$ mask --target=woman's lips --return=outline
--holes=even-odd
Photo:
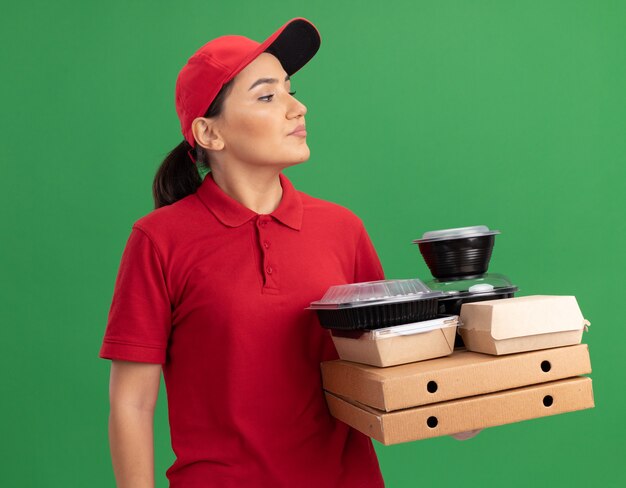
[[[297,127],[288,135],[293,135],[303,137],[305,137],[307,134],[306,130],[304,125],[301,125]]]

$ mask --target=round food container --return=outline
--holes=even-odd
[[[424,283],[434,291],[442,291],[446,295],[438,300],[439,307],[438,314],[455,315],[459,315],[462,303],[467,303],[506,298],[512,298],[519,289],[506,276],[499,274],[491,274],[487,273],[479,277],[467,279],[447,281],[434,279]]]
[[[433,276],[438,279],[463,278],[469,278],[479,276],[487,272],[488,267],[495,241],[495,236],[501,232],[494,230],[490,230],[486,225],[467,227],[425,232],[422,238],[412,242],[418,244],[420,251]]]
[[[464,303],[469,303],[508,298],[512,298],[519,289],[506,276],[499,274],[487,274],[474,278],[448,281],[434,279],[425,283],[430,289],[444,292],[446,295],[438,300],[438,314],[445,315],[460,315],[461,308]],[[463,347],[463,342],[460,335],[457,335],[455,339],[455,348]]]
[[[316,311],[322,326],[329,329],[345,330],[364,329],[374,329],[434,319],[437,315],[439,298],[446,296],[444,292],[431,290],[420,279],[408,279],[406,280],[386,280],[331,286],[320,301],[312,302],[309,308]]]

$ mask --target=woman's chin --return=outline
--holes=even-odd
[[[291,166],[303,163],[307,161],[310,157],[310,151],[307,145],[300,152],[300,154],[293,156],[295,157],[291,159],[291,161],[286,165]]]
[[[282,166],[284,168],[290,167],[305,163],[309,158],[307,157],[302,159],[296,160],[292,160],[292,161],[287,163],[283,163]]]

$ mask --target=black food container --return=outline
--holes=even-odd
[[[333,286],[329,288],[322,299],[312,303],[308,308],[316,311],[321,325],[326,329],[345,330],[374,329],[430,320],[437,317],[438,301],[445,293],[431,290],[418,279],[408,280],[384,280]]]
[[[480,276],[487,272],[488,267],[495,241],[495,236],[499,231],[490,229],[486,226],[475,226],[426,232],[421,239],[412,241],[418,245],[421,253],[433,276],[438,279],[461,278],[468,278]]]
[[[469,303],[508,298],[512,298],[519,289],[506,276],[499,274],[490,274],[488,273],[481,276],[469,279],[451,280],[432,280],[425,283],[431,289],[444,292],[445,296],[439,299],[438,304],[438,313],[448,315],[460,315],[461,307],[464,303]],[[462,347],[463,343],[460,335],[457,335],[455,341],[455,347]]]

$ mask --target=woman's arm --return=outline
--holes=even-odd
[[[161,364],[131,362],[112,360],[109,392],[110,400],[109,437],[111,454],[114,472],[118,488],[154,488],[154,462],[153,425],[154,411],[160,384]]]

